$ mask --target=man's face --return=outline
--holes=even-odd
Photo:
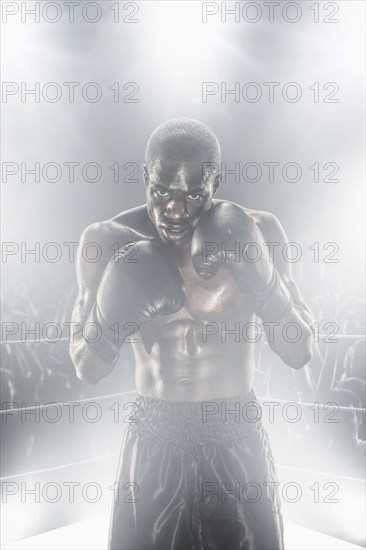
[[[163,243],[179,247],[185,246],[191,239],[193,231],[201,217],[211,206],[213,195],[217,188],[221,179],[221,175],[213,170],[205,167],[203,162],[174,161],[160,158],[144,166],[144,177],[146,188],[146,200],[149,217],[156,228]]]

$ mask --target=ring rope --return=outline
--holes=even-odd
[[[64,338],[60,338],[55,341],[50,341],[43,338],[30,340],[26,339],[24,340],[20,339],[8,340],[4,341],[2,340],[1,339],[0,344],[10,344],[27,343],[25,344],[32,343],[37,343],[37,344],[46,342],[52,344],[62,342],[66,342],[66,341],[70,342],[70,339],[67,337],[62,337]]]
[[[35,475],[36,474],[59,470],[72,466],[77,466],[81,464],[89,463],[98,460],[110,458],[120,454],[120,450],[115,452],[106,454],[66,464],[63,464],[56,466],[33,471],[20,474],[11,475],[11,476],[0,477],[0,483],[4,481],[11,480],[22,477]],[[318,470],[314,470],[286,464],[277,463],[277,468],[283,468],[300,471],[307,473],[316,473],[322,475],[326,474],[329,475],[329,473]],[[361,481],[365,484],[365,479],[361,478],[357,478],[336,473],[332,473],[332,475],[338,478],[342,478],[354,481],[354,480]]]
[[[67,402],[51,402],[44,404],[39,403],[33,406],[25,407],[17,407],[5,409],[0,410],[0,415],[9,412],[23,412],[41,410],[57,406],[66,406],[74,404],[78,404],[90,402],[103,400],[121,396],[133,393],[136,393],[136,390],[129,390],[129,391],[113,394],[101,396],[86,398],[78,400],[74,400]]]
[[[358,478],[350,476],[345,476],[345,475],[332,472],[326,472],[319,470],[314,470],[296,466],[294,466],[286,464],[281,464],[276,462],[276,467],[279,468],[284,468],[294,470],[296,470],[307,473],[308,472],[315,473],[321,475],[325,475],[329,476],[330,474],[338,478],[346,479],[352,481],[357,480],[355,481],[363,482],[364,485],[366,483],[365,478]]]
[[[20,474],[11,475],[11,476],[0,477],[0,483],[7,480],[11,480],[16,478],[28,476],[33,476],[31,475],[63,469],[72,466],[76,466],[80,464],[83,464],[102,459],[108,458],[119,454],[119,451],[110,453],[74,462],[66,464],[63,464],[56,466],[33,471]]]
[[[322,407],[326,410],[330,406],[337,405],[337,410],[342,411],[353,411],[365,413],[366,412],[366,408],[359,407],[355,407],[339,406],[334,402],[323,403],[319,403],[315,401],[313,402],[290,401],[283,399],[274,399],[258,396],[258,399],[263,401],[265,400],[271,402],[276,402],[290,404],[297,404],[301,406],[308,407],[308,408],[315,405]]]
[[[68,402],[59,402],[61,403],[52,402],[45,404],[40,404],[28,407],[17,407],[0,410],[0,414],[6,414],[10,412],[22,412],[38,410],[44,410],[42,409],[58,406],[65,406],[82,403],[97,401],[120,397],[129,394],[137,393],[136,390],[130,390],[128,391],[108,395],[91,397],[80,400],[75,400]],[[283,399],[275,399],[262,396],[258,396],[258,400],[269,402],[291,404],[295,404],[306,407],[317,405],[326,409],[337,404],[333,402],[323,403],[314,402],[290,401]],[[356,407],[338,406],[338,411],[352,411],[364,413],[366,412],[366,408]],[[204,400],[204,402],[210,402],[210,400]]]
[[[19,339],[9,340],[0,340],[0,344],[17,344],[21,343],[30,344],[35,343],[37,344],[42,343],[46,343],[53,344],[61,342],[70,342],[70,339],[68,337],[64,337],[58,339],[54,341],[43,338],[26,340]],[[317,338],[338,338],[342,340],[355,339],[366,339],[366,334],[335,334],[319,333]],[[337,343],[337,340],[333,340],[324,343]]]

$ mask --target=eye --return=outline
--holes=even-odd
[[[158,189],[160,190],[156,190],[155,193],[158,197],[166,198],[169,195],[167,191],[162,190]]]
[[[195,193],[191,193],[193,194],[188,195],[188,199],[189,198],[193,200],[198,200],[202,198],[201,195]]]

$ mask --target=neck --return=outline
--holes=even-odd
[[[191,245],[190,240],[188,243],[181,247],[175,247],[173,246],[169,247],[169,251],[173,260],[176,264],[177,266],[182,267],[186,266],[187,265],[191,262]]]

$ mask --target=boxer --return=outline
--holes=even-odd
[[[79,331],[69,348],[79,379],[95,384],[115,368],[122,345],[130,340],[135,356],[135,380],[137,392],[135,422],[128,424],[123,440],[118,476],[121,498],[114,503],[110,528],[109,549],[283,549],[283,526],[275,467],[267,435],[258,416],[250,418],[241,413],[259,408],[253,389],[254,379],[253,340],[233,331],[260,318],[270,347],[289,367],[302,368],[312,357],[311,315],[291,274],[290,264],[279,253],[271,259],[266,242],[278,242],[280,250],[288,241],[282,226],[272,213],[254,210],[214,197],[222,178],[220,145],[214,133],[201,122],[183,118],[166,121],[153,132],[147,144],[143,172],[147,203],[123,212],[109,220],[89,225],[82,234],[79,251],[89,242],[98,242],[103,252],[100,262],[88,263],[79,252],[77,264],[79,291],[72,319],[82,326],[89,322],[100,328],[100,336],[90,342]],[[289,323],[297,327],[297,338],[288,338],[285,330]],[[122,487],[129,487],[130,498],[126,499]]]

